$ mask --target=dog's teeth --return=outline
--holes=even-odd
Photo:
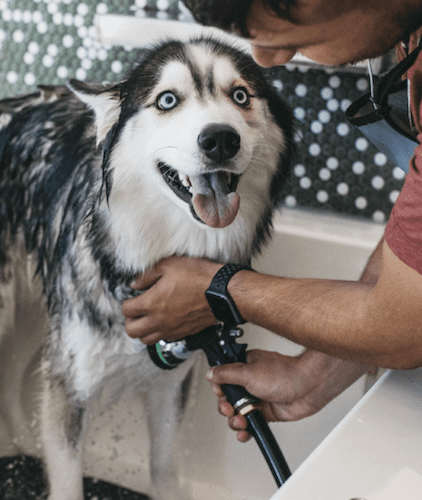
[[[179,173],[179,177],[181,184],[187,188],[190,188],[191,186],[190,180],[188,176],[184,174]]]

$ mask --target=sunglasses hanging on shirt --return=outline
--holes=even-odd
[[[382,152],[396,165],[408,173],[409,161],[413,157],[415,148],[418,143],[417,138],[417,131],[414,125],[410,110],[409,89],[409,83],[407,79],[403,80],[402,77],[415,62],[418,55],[422,48],[422,40],[417,48],[383,77],[375,87],[369,60],[368,69],[370,81],[370,92],[352,103],[346,111],[346,117],[350,123],[354,125]]]

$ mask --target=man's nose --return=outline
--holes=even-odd
[[[252,55],[255,61],[261,66],[265,68],[276,66],[283,65],[287,63],[293,58],[296,53],[296,50],[292,49],[269,48],[257,47],[252,44]]]

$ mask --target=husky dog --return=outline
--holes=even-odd
[[[289,172],[293,148],[292,115],[249,56],[213,38],[198,38],[185,43],[171,39],[144,52],[125,81],[112,85],[92,85],[73,80],[66,86],[45,86],[33,94],[0,102],[0,317],[7,314],[2,302],[19,249],[24,245],[26,254],[37,261],[37,273],[41,278],[51,324],[42,360],[43,388],[41,415],[41,432],[51,500],[82,500],[82,457],[84,431],[90,406],[105,384],[138,385],[147,400],[151,438],[151,473],[154,486],[153,499],[187,499],[179,486],[172,448],[195,361],[188,362],[173,372],[162,372],[153,365],[142,342],[127,337],[121,302],[133,295],[129,285],[135,276],[169,255],[184,255],[247,264],[269,237],[273,212],[280,202],[280,190]]]

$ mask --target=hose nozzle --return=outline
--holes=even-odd
[[[162,369],[169,370],[175,368],[189,358],[192,351],[203,349],[210,366],[216,366],[229,363],[241,362],[246,363],[246,344],[237,344],[236,339],[242,335],[243,331],[235,325],[217,324],[198,333],[176,342],[169,342],[161,341],[154,345],[148,347],[149,354],[153,362]],[[259,409],[259,400],[252,395],[243,387],[238,385],[223,384],[222,389],[230,403],[238,413],[244,416],[248,422],[248,429],[256,440],[269,466],[278,486],[281,486],[291,473],[282,453],[263,416]]]
[[[186,341],[184,339],[174,342],[167,342],[162,340],[155,344],[147,346],[149,354],[153,362],[159,367],[165,370],[172,370],[191,357],[192,352],[188,349]]]

